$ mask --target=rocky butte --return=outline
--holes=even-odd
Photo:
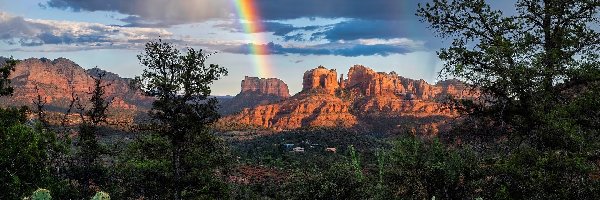
[[[416,128],[427,129],[432,132],[436,132],[438,124],[457,114],[442,105],[441,101],[451,96],[455,98],[477,98],[476,92],[472,92],[466,85],[456,80],[441,81],[434,85],[429,84],[423,80],[414,80],[400,76],[394,72],[377,72],[365,66],[355,65],[350,68],[345,79],[342,74],[338,79],[337,71],[320,66],[303,74],[303,90],[297,94],[279,102],[260,105],[250,108],[245,108],[239,113],[224,117],[225,121],[281,130],[291,129],[314,126],[329,127],[337,126],[350,127],[364,127],[374,129],[387,127],[398,128],[408,128],[412,130]]]
[[[282,80],[275,78],[268,78],[248,77],[247,75],[241,83],[241,92],[231,99],[227,100],[222,100],[220,104],[221,106],[220,113],[225,114],[229,114],[238,112],[245,108],[251,108],[258,105],[276,102],[290,97],[288,86]]]

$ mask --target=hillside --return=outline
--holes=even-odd
[[[12,81],[11,85],[15,88],[15,93],[10,97],[1,97],[0,100],[4,106],[28,106],[32,108],[39,95],[45,103],[45,107],[50,113],[49,117],[59,117],[56,114],[64,112],[68,109],[69,105],[73,98],[78,99],[83,106],[87,106],[87,100],[90,96],[94,81],[93,77],[97,77],[100,73],[105,73],[104,82],[107,85],[106,90],[106,98],[113,100],[108,111],[112,113],[112,119],[122,122],[131,122],[136,115],[141,111],[147,110],[152,102],[151,98],[145,96],[139,91],[132,90],[129,86],[129,79],[119,77],[117,74],[112,73],[96,68],[86,70],[72,61],[64,58],[60,58],[52,60],[43,58],[39,59],[33,58],[29,58],[19,62],[11,76]],[[0,62],[4,62],[5,58],[0,58]],[[73,120],[78,119],[73,116]]]

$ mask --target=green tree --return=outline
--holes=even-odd
[[[17,64],[18,64],[18,60],[16,60],[11,57],[2,61],[2,67],[0,67],[0,96],[5,96],[12,95],[14,91],[14,88],[10,86],[11,81],[9,77],[12,71],[14,71]]]
[[[506,125],[504,130],[514,130],[523,134],[544,125],[543,116],[550,108],[568,103],[574,95],[572,91],[593,85],[600,80],[599,56],[598,51],[600,47],[600,35],[594,27],[598,22],[599,0],[519,0],[516,4],[516,14],[512,16],[504,15],[502,11],[493,9],[483,0],[435,0],[422,6],[416,12],[440,37],[452,39],[452,45],[439,51],[439,57],[446,62],[442,72],[446,75],[460,78],[480,90],[482,94],[480,101],[463,104],[470,114],[480,114],[479,117],[492,118],[496,125]]]
[[[147,67],[141,76],[136,78],[135,83],[148,95],[156,98],[149,113],[153,121],[153,129],[159,133],[167,136],[171,144],[171,156],[174,194],[173,199],[180,200],[183,192],[197,191],[188,187],[191,182],[185,180],[186,174],[198,172],[203,165],[196,166],[190,165],[191,160],[185,159],[190,155],[199,155],[191,147],[201,144],[202,150],[208,150],[214,146],[216,139],[208,130],[209,126],[219,118],[217,111],[217,100],[209,97],[211,91],[210,84],[228,74],[226,69],[214,64],[206,65],[205,61],[208,56],[202,50],[198,51],[192,48],[188,48],[186,53],[182,54],[176,47],[171,44],[159,40],[150,42],[145,45],[145,52],[138,56],[141,64]],[[205,178],[210,170],[202,169]],[[201,152],[213,156],[209,152]]]
[[[386,153],[387,161],[383,165],[382,179],[384,187],[378,197],[384,199],[430,199],[434,197],[441,199],[472,199],[476,197],[475,190],[476,182],[480,176],[480,171],[474,156],[469,150],[461,151],[454,149],[450,149],[437,139],[430,141],[423,141],[417,138],[411,137],[403,137],[395,141],[392,149]]]
[[[66,184],[62,183],[60,178],[56,176],[56,172],[52,165],[57,153],[64,153],[64,147],[55,137],[54,133],[42,128],[39,124],[33,126],[25,124],[26,120],[26,109],[0,109],[0,150],[0,170],[4,171],[0,175],[0,199],[19,199],[25,194],[29,194],[38,187],[43,187],[56,189],[64,187]]]
[[[124,151],[117,159],[118,163],[115,166],[119,177],[124,177],[122,181],[114,181],[120,191],[118,192],[112,192],[113,198],[117,199],[136,198],[161,199],[168,199],[172,198],[172,187],[164,187],[172,185],[171,163],[170,154],[164,152],[170,152],[171,146],[169,141],[166,136],[150,132],[142,134],[134,141],[130,143]]]
[[[105,88],[110,84],[105,84],[103,80],[104,75],[103,73],[96,76],[91,76],[94,80],[94,88],[90,92],[91,96],[89,100],[91,107],[87,108],[78,101],[78,105],[80,112],[80,116],[82,121],[79,127],[79,139],[76,145],[79,148],[75,157],[77,161],[73,167],[74,170],[72,175],[80,182],[84,196],[88,196],[94,194],[94,189],[90,187],[93,184],[100,184],[105,175],[105,171],[99,159],[104,152],[102,147],[97,138],[99,125],[106,123],[107,116],[107,111],[111,101],[106,99],[105,94]]]
[[[29,197],[24,199],[29,200],[51,200],[52,198],[49,190],[40,188],[33,192],[33,194]]]
[[[453,40],[451,46],[438,52],[440,58],[446,62],[442,74],[462,79],[481,92],[481,97],[474,101],[461,100],[456,103],[468,116],[452,133],[475,144],[482,140],[479,164],[486,167],[488,180],[484,181],[489,187],[485,187],[484,197],[498,199],[514,198],[519,199],[565,199],[572,198],[595,199],[599,182],[594,176],[600,172],[596,163],[600,158],[597,150],[600,146],[600,109],[597,97],[600,93],[600,34],[597,28],[599,20],[600,0],[518,0],[515,5],[515,15],[505,15],[502,11],[493,9],[483,0],[434,0],[430,3],[420,6],[417,13],[439,36]]]
[[[110,200],[111,198],[109,194],[105,192],[99,191],[101,192],[98,192],[90,199],[95,200]]]
[[[65,185],[55,174],[55,170],[52,165],[55,157],[64,151],[64,147],[56,138],[53,132],[46,130],[38,124],[27,124],[27,118],[28,108],[23,107],[21,108],[0,108],[0,169],[2,172],[0,175],[0,199],[20,199],[24,194],[28,194],[38,187],[61,188]],[[11,58],[3,61],[4,65],[0,69],[0,96],[12,95],[14,90],[10,85],[9,75],[15,68],[17,61]]]
[[[277,190],[277,195],[276,199],[369,199],[370,191],[366,181],[361,180],[356,176],[354,166],[350,163],[333,163],[329,168],[320,170],[314,169],[305,170],[296,172],[290,176],[289,181],[284,184],[282,188]]]

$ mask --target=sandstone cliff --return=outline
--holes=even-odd
[[[329,70],[322,66],[316,68],[308,71],[304,73],[303,80],[303,91],[306,91],[316,89],[325,91],[325,93],[333,95],[339,87],[339,83],[337,77],[337,73],[335,69]]]
[[[220,106],[220,113],[225,114],[237,113],[238,112],[245,108],[251,108],[263,104],[273,103],[290,97],[288,86],[282,80],[274,78],[267,78],[249,77],[247,75],[241,83],[241,92],[231,99],[221,101]]]
[[[456,80],[449,80],[440,82],[434,85],[429,84],[423,80],[416,80],[405,78],[393,72],[389,73],[377,72],[365,66],[355,65],[349,69],[346,80],[341,74],[339,80],[336,70],[330,70],[320,66],[303,74],[303,90],[292,97],[279,102],[244,109],[241,113],[225,117],[224,121],[232,122],[280,130],[285,129],[291,129],[309,126],[363,126],[374,128],[380,124],[385,124],[386,127],[403,127],[407,121],[415,122],[413,129],[420,127],[434,127],[435,131],[440,122],[457,114],[446,108],[440,101],[450,96],[457,98],[474,98],[478,95],[470,91],[468,86]]]
[[[281,80],[274,78],[268,78],[248,77],[247,75],[243,81],[242,79],[241,88],[242,86],[241,93],[256,93],[268,95],[272,95],[277,96],[282,98],[286,98],[290,97],[288,86]]]
[[[311,126],[326,126],[330,127],[337,126],[351,127],[357,123],[357,118],[350,113],[351,102],[346,102],[339,98],[328,94],[309,94],[305,93],[296,95],[291,98],[278,103],[257,106],[257,107],[244,109],[241,113],[223,118],[226,121],[231,121],[243,124],[255,125],[267,128],[272,128],[277,130],[292,129]]]
[[[107,98],[113,100],[109,111],[116,113],[127,112],[131,114],[126,117],[132,117],[131,113],[149,108],[149,106],[154,99],[144,96],[141,92],[130,89],[128,79],[120,78],[118,75],[101,70],[97,68],[86,70],[70,60],[63,58],[51,60],[43,58],[41,59],[30,58],[22,61],[17,64],[15,71],[11,73],[12,85],[15,89],[13,96],[0,98],[1,105],[24,106],[33,107],[33,101],[37,99],[38,93],[46,102],[46,110],[61,112],[65,110],[74,95],[80,99],[82,104],[86,105],[90,96],[90,92],[93,88],[94,81],[92,76],[97,76],[101,73],[106,73],[104,79],[104,83],[109,85],[105,89]],[[0,58],[2,62],[5,58]]]
[[[353,93],[364,96],[397,96],[402,97],[408,100],[421,100],[430,101],[439,100],[447,96],[453,96],[459,98],[471,98],[478,95],[474,93],[464,84],[457,80],[450,80],[442,81],[434,85],[432,85],[423,80],[414,80],[400,76],[395,72],[386,73],[384,72],[376,72],[373,70],[364,66],[356,65],[351,67],[348,73],[348,80],[343,80],[345,86],[344,88]]]

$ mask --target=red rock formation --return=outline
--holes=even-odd
[[[225,100],[219,103],[221,106],[220,113],[225,114],[237,113],[238,112],[245,108],[251,108],[260,105],[276,102],[290,97],[288,86],[282,80],[274,78],[264,78],[250,77],[246,76],[244,80],[242,80],[241,85],[242,88],[240,93],[230,100]]]
[[[245,76],[245,79],[241,83],[241,93],[253,92],[261,94],[270,95],[274,95],[282,98],[286,98],[290,97],[288,86],[283,81],[276,78],[265,78],[251,77]]]
[[[114,111],[121,110],[127,110],[127,112],[136,112],[147,108],[154,99],[144,96],[141,92],[130,89],[128,79],[121,78],[117,75],[112,73],[106,72],[97,68],[86,70],[70,60],[63,58],[59,58],[54,60],[30,58],[22,61],[17,64],[15,71],[11,73],[10,77],[12,81],[11,85],[16,89],[12,97],[2,97],[0,100],[4,105],[23,106],[21,105],[33,106],[33,100],[37,99],[38,93],[46,102],[46,107],[55,111],[65,109],[72,98],[72,93],[81,99],[81,103],[85,105],[90,96],[90,93],[94,86],[94,81],[92,76],[96,76],[100,73],[105,73],[104,83],[108,85],[105,89],[105,96],[109,99],[114,99],[110,109]]]
[[[303,91],[315,89],[322,89],[325,93],[330,94],[335,94],[335,92],[339,87],[336,70],[334,69],[329,70],[322,66],[308,71],[304,73],[303,80]]]
[[[394,72],[389,73],[381,72],[376,72],[369,68],[360,65],[356,65],[351,67],[348,74],[348,80],[345,80],[345,88],[357,94],[365,96],[403,96],[409,99],[428,100],[432,100],[450,95],[459,98],[466,98],[478,96],[476,93],[472,93],[466,85],[456,80],[443,81],[435,85],[432,85],[423,80],[415,80],[406,78],[399,76]]]
[[[351,106],[351,102],[345,102],[339,98],[328,94],[299,94],[295,96],[279,103],[258,106],[250,109],[245,109],[240,113],[236,115],[226,117],[222,120],[229,121],[233,121],[244,124],[256,125],[279,130],[301,128],[299,127],[320,126],[332,127],[337,126],[344,126],[349,127],[357,124],[357,118],[348,112]]]
[[[277,103],[267,104],[245,109],[240,113],[224,118],[225,121],[277,129],[291,129],[309,126],[341,126],[350,127],[358,124],[392,124],[397,125],[394,121],[403,118],[415,119],[422,118],[428,123],[440,123],[438,120],[457,115],[437,101],[442,98],[450,95],[460,98],[472,98],[478,95],[469,93],[467,85],[455,80],[443,81],[435,85],[429,84],[423,80],[413,80],[399,76],[394,72],[389,73],[377,72],[363,66],[357,65],[350,68],[348,74],[348,79],[344,80],[342,75],[338,81],[336,71],[327,69],[321,66],[306,72],[303,78],[303,91],[290,98]],[[380,121],[390,120],[393,122],[385,123]],[[416,123],[420,126],[428,126],[421,123]],[[434,120],[430,120],[431,116],[436,116]],[[431,130],[437,130],[437,125]],[[405,120],[401,120],[396,123],[401,123]]]

